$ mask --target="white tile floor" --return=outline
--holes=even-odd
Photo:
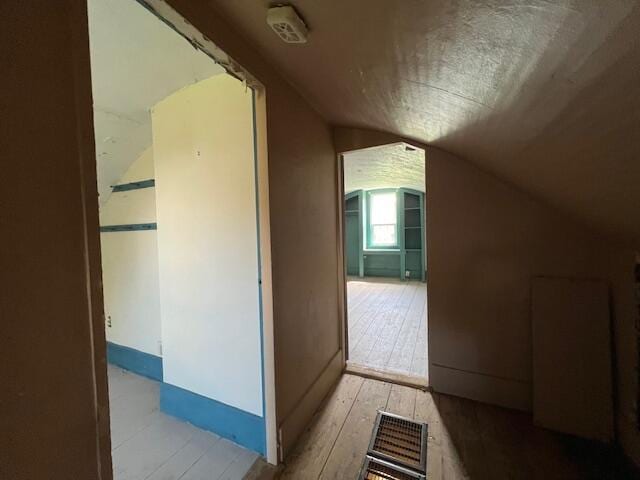
[[[119,480],[241,480],[257,460],[258,455],[212,433],[204,431],[184,422],[164,414],[159,409],[159,383],[110,365],[108,370],[111,416],[111,430],[114,479]]]

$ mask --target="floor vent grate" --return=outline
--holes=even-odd
[[[423,475],[405,468],[374,458],[370,456],[366,456],[365,461],[358,480],[423,480],[427,477]]]
[[[405,467],[424,473],[426,472],[427,424],[415,422],[409,419],[396,415],[384,412],[378,412],[372,437],[369,446],[368,455]]]

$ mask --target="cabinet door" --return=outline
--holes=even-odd
[[[587,438],[608,441],[612,440],[613,432],[610,325],[608,291],[607,283],[595,281],[537,277],[532,282],[533,376],[533,415],[535,424],[551,429]]]
[[[345,249],[346,253],[347,273],[349,275],[359,275],[359,217],[358,213],[347,213],[345,216],[345,240],[346,244]]]

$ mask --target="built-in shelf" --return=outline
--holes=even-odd
[[[424,241],[423,226],[423,206],[424,196],[422,192],[414,191],[406,189],[401,189],[403,224],[403,237],[401,240],[403,247],[403,253],[401,265],[401,278],[420,278],[424,280],[424,255],[422,254]]]
[[[400,188],[395,190],[397,201],[397,248],[368,248],[367,237],[367,231],[369,227],[366,220],[367,204],[369,196],[373,191],[358,190],[345,195],[345,249],[347,273],[351,275],[368,276],[395,276],[404,279],[425,279],[424,238],[424,193],[419,191],[406,188]]]

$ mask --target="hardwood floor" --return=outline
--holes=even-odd
[[[258,460],[258,455],[212,433],[201,430],[189,424],[164,414],[159,409],[159,383],[134,374],[109,364],[108,371],[111,418],[112,455],[114,480],[241,480]]]
[[[529,415],[450,396],[426,392],[412,388],[350,375],[343,375],[336,389],[331,393],[298,443],[296,448],[286,460],[280,479],[311,480],[355,480],[362,464],[374,423],[377,410],[381,409],[426,422],[429,426],[427,458],[429,480],[486,479],[616,479],[635,478],[613,450],[547,431],[533,426]]]
[[[376,369],[422,377],[427,376],[427,341],[426,284],[418,281],[403,281],[390,279],[356,278],[348,278],[347,291],[349,350],[349,359],[351,363],[362,365]]]

